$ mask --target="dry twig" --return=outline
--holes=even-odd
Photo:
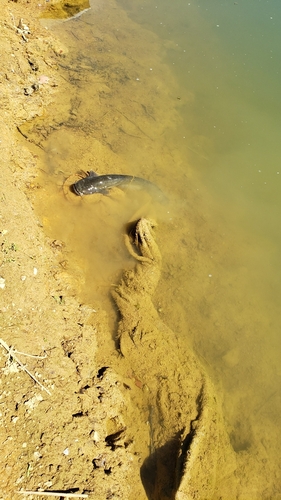
[[[41,496],[39,495],[46,496],[53,496],[65,498],[88,498],[88,495],[86,494],[80,494],[68,493],[58,492],[30,491],[18,491],[15,493],[26,495],[34,495]]]
[[[50,395],[51,395],[51,393],[48,389],[44,387],[40,381],[31,373],[19,359],[15,354],[16,351],[9,347],[7,343],[2,339],[0,339],[0,343],[4,349],[6,349],[8,353],[19,365],[40,387]],[[42,358],[38,356],[41,360]],[[23,354],[25,353],[21,353],[19,354]]]

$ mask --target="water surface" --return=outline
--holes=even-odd
[[[209,206],[209,216],[213,224],[219,226],[218,231],[226,248],[224,260],[216,269],[225,283],[229,280],[228,299],[228,317],[231,310],[233,316],[225,334],[234,346],[239,342],[244,365],[248,365],[248,371],[259,371],[262,363],[265,371],[261,376],[257,373],[252,392],[261,391],[261,387],[266,385],[271,396],[270,405],[274,414],[276,401],[280,396],[280,373],[277,360],[280,353],[280,333],[279,303],[281,280],[281,273],[279,264],[281,203],[280,191],[281,175],[280,162],[281,146],[279,138],[281,133],[280,108],[281,4],[275,0],[232,2],[223,1],[173,2],[128,2],[121,0],[120,4],[127,9],[133,19],[159,35],[167,48],[166,60],[173,69],[180,85],[181,97],[192,92],[193,96],[180,111],[183,121],[181,129],[182,139],[187,142],[185,156],[217,203],[216,208]],[[222,310],[218,291],[217,297],[212,303],[211,312]],[[234,322],[240,323],[244,333],[237,340],[237,327]],[[245,308],[243,320],[240,312]],[[213,357],[207,354],[211,363]],[[273,365],[276,371],[272,373]]]

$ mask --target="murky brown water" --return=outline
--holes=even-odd
[[[276,295],[279,286],[278,277],[274,278],[274,266],[278,257],[273,242],[265,236],[249,231],[249,225],[241,223],[245,202],[236,205],[235,211],[227,204],[215,199],[204,183],[201,170],[196,169],[196,160],[207,168],[215,146],[212,140],[186,129],[182,132],[183,117],[182,111],[194,101],[194,95],[178,86],[171,70],[163,61],[166,49],[171,49],[171,41],[164,44],[157,36],[131,21],[122,10],[111,4],[101,2],[88,12],[75,20],[51,26],[69,48],[69,54],[61,60],[61,71],[66,83],[54,109],[50,109],[52,128],[48,126],[48,116],[44,123],[47,138],[41,141],[46,153],[46,170],[40,181],[43,187],[38,198],[42,220],[49,236],[64,241],[69,271],[84,277],[80,292],[81,299],[94,305],[97,301],[110,311],[108,297],[110,288],[117,282],[121,269],[134,264],[123,243],[123,233],[127,222],[140,216],[153,217],[158,223],[157,237],[164,259],[162,280],[156,298],[156,305],[165,322],[195,348],[223,393],[226,420],[235,451],[253,449],[253,460],[264,460],[271,495],[278,485],[274,478],[279,457],[279,434],[281,402],[279,353],[280,349],[279,318]],[[85,197],[71,201],[63,195],[62,185],[67,177],[81,170],[135,175],[146,178],[158,185],[169,198],[169,204],[162,206],[144,191],[134,192],[116,190],[109,196]]]

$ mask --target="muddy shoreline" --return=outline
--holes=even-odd
[[[39,22],[43,7],[34,0],[7,3],[0,14],[1,32],[1,45],[4,55],[1,62],[2,112],[5,119],[1,121],[2,175],[0,194],[1,213],[0,242],[0,323],[1,333],[0,360],[2,391],[1,403],[2,423],[0,434],[2,445],[0,499],[23,498],[17,491],[61,491],[85,495],[100,500],[113,498],[126,500],[147,499],[238,498],[237,488],[241,477],[250,475],[245,466],[248,456],[246,452],[237,459],[226,436],[219,403],[214,403],[214,389],[206,374],[191,352],[183,356],[178,337],[162,324],[151,300],[160,274],[159,251],[151,232],[140,230],[139,251],[145,258],[143,262],[137,259],[135,269],[125,274],[115,296],[122,318],[119,326],[120,350],[116,349],[116,339],[112,338],[106,313],[95,304],[87,305],[79,301],[79,290],[83,277],[81,272],[70,273],[65,260],[65,242],[47,237],[33,207],[39,185],[38,173],[44,166],[41,144],[29,134],[29,125],[35,118],[38,124],[58,92],[67,91],[67,83],[58,68],[63,66],[68,49]],[[177,435],[177,445],[167,449],[174,459],[172,466],[166,460],[165,447]],[[166,483],[162,480],[180,457],[180,466]],[[142,367],[148,352],[153,354],[148,364],[150,377]],[[185,401],[188,372],[190,403]],[[171,373],[165,382],[164,375],[170,367]],[[147,291],[151,276],[156,280]],[[170,359],[165,359],[166,350],[171,350]],[[160,428],[156,427],[159,421],[166,423]],[[180,369],[175,368],[181,355]],[[28,371],[19,366],[17,358]],[[197,466],[203,462],[204,470]]]

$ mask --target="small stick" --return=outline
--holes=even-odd
[[[6,349],[9,354],[20,366],[40,387],[50,395],[51,395],[51,392],[43,386],[39,380],[30,372],[18,358],[14,353],[15,351],[8,346],[4,340],[0,338],[0,344]]]
[[[55,492],[47,492],[41,491],[43,492],[37,491],[18,491],[15,493],[26,495],[34,495],[41,496],[39,495],[46,496],[53,496],[68,498],[88,498],[88,495],[86,494],[77,494],[67,493],[59,492],[61,493]]]
[[[47,355],[41,356],[37,355],[33,355],[19,351],[12,349],[11,348],[12,353],[24,355],[24,356],[33,358],[38,359],[46,359],[47,357]]]

